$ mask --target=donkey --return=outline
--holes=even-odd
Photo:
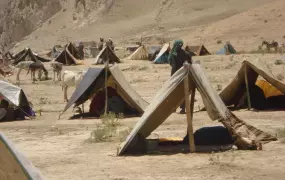
[[[279,46],[278,42],[274,41],[273,41],[270,43],[266,41],[263,41],[261,47],[263,47],[265,45],[268,51],[270,51],[271,47],[272,48],[276,49],[274,50],[277,51]]]
[[[33,83],[34,83],[36,79],[35,76],[36,71],[38,71],[38,79],[41,81],[42,72],[44,72],[45,78],[45,80],[48,80],[48,72],[42,63],[38,62],[33,62],[35,63],[30,64],[29,69],[27,75],[31,70],[31,77],[33,81]]]
[[[54,82],[57,76],[58,81],[61,81],[61,73],[63,68],[63,64],[59,62],[53,62],[49,65],[52,67],[53,71],[53,80]]]

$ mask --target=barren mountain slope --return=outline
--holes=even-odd
[[[1,0],[0,5],[0,43],[2,46],[1,48],[8,46],[12,43],[20,40],[25,36],[29,34],[37,28],[44,22],[53,15],[58,12],[61,8],[59,0],[48,0],[50,1],[42,0],[10,0],[12,1],[5,0]]]
[[[233,0],[202,0],[204,1],[196,0],[129,0],[86,0],[86,9],[79,3],[77,7],[69,1],[61,1],[63,9],[47,21],[39,28],[30,35],[24,39],[25,40],[16,47],[19,49],[28,46],[34,47],[38,50],[49,48],[55,44],[63,44],[70,40],[74,41],[85,40],[96,40],[100,37],[111,37],[116,40],[116,43],[120,43],[124,40],[133,40],[138,39],[142,36],[150,36],[150,38],[144,38],[149,42],[155,42],[159,40],[155,35],[166,40],[188,35],[191,29],[207,25],[230,17],[248,10],[270,2],[274,2],[274,0],[243,0],[239,1]]]

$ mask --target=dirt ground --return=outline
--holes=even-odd
[[[67,120],[73,113],[69,109],[58,121],[58,116],[64,107],[63,94],[59,82],[54,83],[53,80],[37,82],[33,85],[27,74],[22,71],[21,80],[21,86],[37,112],[42,111],[40,116],[38,112],[35,120],[1,123],[0,128],[16,145],[48,179],[58,180],[113,179],[209,179],[219,180],[226,179],[240,179],[244,180],[255,179],[267,180],[284,179],[285,144],[279,141],[266,144],[262,151],[230,151],[221,153],[201,154],[182,154],[166,155],[168,154],[117,157],[116,154],[119,141],[96,143],[87,142],[91,132],[101,120],[97,119],[86,120],[82,119],[76,120]],[[274,75],[284,74],[284,65],[274,65],[274,61],[281,55],[269,54],[267,55],[244,55],[195,57],[194,60],[199,60],[206,71],[214,88],[221,84],[224,88],[235,75],[244,59],[252,60],[256,58],[262,59],[272,71]],[[146,101],[150,102],[165,81],[169,78],[170,70],[169,65],[155,65],[147,61],[133,61],[125,60],[119,65],[124,74],[133,87]],[[238,117],[259,128],[275,135],[279,129],[284,128],[284,112],[253,112],[244,110],[234,112]],[[184,137],[186,129],[186,116],[175,113],[169,117],[165,123],[154,132],[161,137]],[[199,112],[194,114],[194,129],[206,126],[217,125],[220,123],[211,121],[206,112]],[[127,118],[121,120],[120,129],[132,128],[140,118]],[[91,67],[92,59],[87,59],[84,65],[67,67],[63,69],[79,70]],[[203,106],[201,99],[198,92],[195,110]],[[16,77],[12,76],[7,79],[15,83]],[[68,95],[71,96],[73,89],[69,89]],[[52,72],[49,68],[50,76]],[[89,106],[85,106],[86,111]]]

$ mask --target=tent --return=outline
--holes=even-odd
[[[35,53],[29,48],[27,48],[25,49],[14,56],[15,58],[15,60],[13,64],[16,65],[20,62],[23,61],[27,61],[27,60],[36,62],[37,61],[46,62],[50,62],[51,60],[44,58],[39,56]]]
[[[12,180],[22,180],[26,179],[33,180],[42,180],[44,179],[40,172],[38,170],[23,154],[19,152],[15,146],[4,134],[0,132],[0,165],[1,179]]]
[[[201,46],[188,46],[189,49],[187,50],[191,50],[189,51],[194,52],[195,55],[198,56],[211,55],[207,49],[206,49],[204,45],[199,45]]]
[[[16,106],[25,107],[25,106],[29,106],[29,103],[25,94],[23,90],[19,87],[4,81],[0,80],[0,96],[1,96],[10,103]]]
[[[224,45],[224,47],[219,50],[216,54],[221,55],[237,54],[236,53],[236,51],[234,47],[228,42]]]
[[[249,92],[250,90],[251,92],[251,86],[252,88],[255,84],[261,88],[266,99],[273,96],[279,96],[285,94],[285,84],[280,81],[274,77],[274,76],[269,70],[264,63],[259,60],[256,60],[251,62],[247,61],[244,61],[235,78],[224,88],[220,94],[221,98],[226,105],[229,106],[238,104],[245,95],[246,90],[246,86],[245,77],[247,77],[248,81]],[[264,81],[257,81],[257,80],[259,76],[261,77],[269,83],[264,84]],[[251,97],[251,101],[259,100],[253,98],[255,97]],[[283,103],[284,105],[283,106],[285,107],[285,103]],[[278,90],[280,91],[276,91],[276,89]],[[270,85],[269,87],[267,86]],[[259,98],[261,97],[256,97]]]
[[[59,62],[65,65],[78,65],[83,63],[80,62],[72,55],[68,49],[69,48],[65,48],[65,50],[60,53],[56,58],[54,61]]]
[[[148,60],[149,58],[149,54],[146,47],[143,45],[141,46],[132,54],[128,57],[128,59],[133,60]]]
[[[93,64],[95,65],[100,64],[104,64],[104,63],[107,59],[108,57],[109,59],[109,63],[111,64],[116,63],[120,63],[120,59],[118,58],[114,52],[109,46],[105,46],[99,53],[95,59]]]
[[[227,128],[233,139],[236,146],[240,149],[257,149],[256,143],[262,143],[276,140],[276,138],[248,124],[234,115],[226,106],[210,84],[208,79],[206,76],[204,71],[199,64],[192,64],[186,69],[183,67],[174,74],[163,86],[159,91],[145,111],[141,118],[137,123],[125,141],[120,146],[117,151],[118,155],[130,154],[135,153],[139,153],[147,151],[149,140],[145,140],[154,130],[160,126],[185,99],[184,90],[184,81],[188,76],[189,82],[189,90],[192,91],[192,89],[197,88],[201,95],[209,116],[213,120],[217,120],[223,124]]]
[[[89,99],[93,99],[99,91],[105,88],[105,68],[89,68],[83,78],[78,85],[76,89],[68,102],[63,111],[63,113],[73,105],[77,106],[84,103]],[[128,106],[135,111],[135,114],[142,114],[148,105],[148,103],[140,97],[138,93],[134,90],[126,80],[122,72],[119,68],[117,64],[108,69],[108,85],[106,86],[116,89],[117,94],[121,97]]]
[[[170,63],[168,61],[168,52],[170,48],[170,44],[168,43],[164,44],[164,45],[157,56],[156,57],[153,62],[156,64],[166,64]]]
[[[73,54],[73,57],[77,58],[75,59],[80,59],[80,54],[78,50],[73,43],[70,42],[67,46],[67,48],[71,54],[72,56]]]

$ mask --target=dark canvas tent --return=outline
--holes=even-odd
[[[221,55],[222,55],[236,54],[236,51],[234,47],[229,43],[229,42],[225,44],[224,47],[219,50],[216,54]]]
[[[69,51],[73,56],[74,57],[77,59],[80,59],[80,54],[78,50],[73,43],[70,42],[67,46],[67,48]]]
[[[189,69],[182,68],[173,75],[163,86],[159,91],[145,111],[141,118],[137,123],[125,141],[121,145],[118,150],[118,155],[133,153],[140,151],[145,151],[148,147],[146,138],[168,118],[172,113],[185,99],[184,92],[184,81],[187,76],[189,77],[189,89],[191,92],[193,88],[197,88],[201,95],[209,117],[213,120],[217,120],[223,124],[228,130],[231,135],[235,145],[240,149],[256,149],[256,143],[266,142],[276,140],[276,138],[248,124],[234,115],[226,106],[210,84],[208,79],[206,76],[204,71],[199,64],[194,64],[189,66]]]
[[[280,81],[276,78],[274,76],[269,70],[264,63],[258,60],[256,60],[251,62],[247,61],[244,61],[236,76],[224,89],[220,94],[220,96],[224,103],[228,106],[239,104],[240,100],[245,96],[246,89],[246,85],[245,78],[247,75],[249,91],[251,91],[251,89],[256,83],[259,76],[266,80],[266,81],[280,91],[279,95],[281,93],[285,94],[285,84]],[[252,94],[251,100],[253,104],[254,102],[255,101],[259,101],[261,97],[257,97],[255,92],[255,94]],[[276,105],[277,107],[278,99],[282,100],[280,96],[273,102],[272,106]],[[266,95],[265,90],[266,89],[263,89],[264,93],[264,97],[262,98],[267,98],[271,95]],[[283,101],[281,105],[281,107],[283,103],[283,108],[285,108],[285,103],[283,98]],[[260,101],[257,105],[261,105]],[[258,99],[253,99],[256,97]],[[272,95],[274,96],[274,92]]]
[[[81,64],[69,51],[66,47],[65,50],[64,50],[58,55],[54,61],[59,62],[65,65],[76,65]]]
[[[104,64],[107,60],[108,59],[109,59],[109,63],[111,64],[116,63],[120,63],[120,59],[116,56],[115,52],[108,46],[105,46],[100,52],[95,59],[93,64],[95,65],[100,64]]]
[[[105,68],[89,68],[83,78],[78,85],[72,96],[65,107],[63,113],[73,105],[77,106],[83,103],[89,99],[93,100],[97,93],[102,90],[105,86]],[[138,93],[134,90],[126,80],[122,72],[116,64],[109,69],[108,74],[108,82],[107,86],[116,89],[117,94],[121,97],[128,106],[133,110],[135,114],[142,114],[148,105],[148,103],[140,97]]]
[[[22,153],[18,151],[15,145],[2,133],[0,133],[0,165],[1,179],[10,180],[25,180],[23,179],[32,180],[42,180],[44,179],[40,172],[38,170]]]
[[[51,60],[44,58],[39,56],[35,53],[29,48],[27,48],[25,49],[14,56],[15,58],[15,60],[13,64],[16,65],[20,62],[23,61],[32,61],[36,62],[37,61],[46,62],[50,62]]]
[[[188,46],[189,50],[194,53],[195,53],[196,56],[198,56],[211,55],[207,49],[206,49],[204,45],[199,45],[201,46]]]

